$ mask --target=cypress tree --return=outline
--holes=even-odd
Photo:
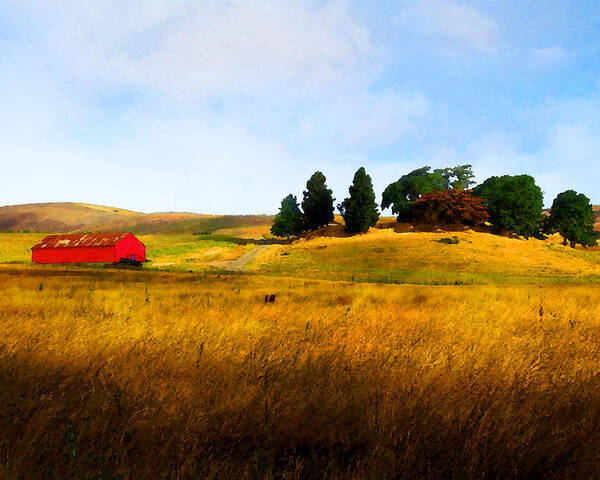
[[[334,199],[332,196],[332,190],[327,188],[325,183],[326,178],[320,171],[316,171],[307,182],[306,189],[303,193],[302,209],[304,213],[305,228],[309,230],[314,230],[325,226],[334,220]]]
[[[356,172],[354,176],[353,183],[349,188],[349,192],[350,196],[337,206],[344,219],[346,225],[345,230],[350,233],[359,233],[366,232],[370,227],[374,226],[379,218],[379,214],[375,200],[375,195],[370,176],[366,174],[364,167],[360,167]]]
[[[279,213],[275,216],[273,225],[271,227],[271,233],[276,236],[283,237],[297,236],[303,232],[303,217],[295,195],[290,194],[282,200]]]

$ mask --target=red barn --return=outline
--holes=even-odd
[[[32,261],[38,263],[71,263],[94,262],[118,262],[122,259],[142,262],[146,260],[146,246],[131,233],[99,233],[97,234],[78,234],[48,235],[39,243],[32,247]]]

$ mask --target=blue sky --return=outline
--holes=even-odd
[[[279,1],[145,0],[124,2],[113,0],[0,0],[0,204],[60,201],[99,203],[142,211],[194,211],[204,213],[273,213],[288,192],[300,195],[308,176],[317,169],[325,173],[337,199],[342,200],[356,168],[365,166],[379,195],[389,183],[419,166],[441,167],[472,163],[479,182],[492,175],[531,173],[544,191],[547,206],[557,193],[573,187],[600,204],[600,1],[467,1],[435,0],[391,1]]]

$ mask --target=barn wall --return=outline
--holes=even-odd
[[[137,239],[133,234],[129,234],[122,240],[117,244],[116,249],[116,262],[121,258],[131,258],[131,255],[135,255],[135,260],[144,262],[146,259],[146,248],[142,242]]]
[[[32,260],[37,263],[70,263],[93,262],[114,262],[116,257],[115,246],[109,247],[93,247],[71,248],[58,248],[36,249],[32,250]]]

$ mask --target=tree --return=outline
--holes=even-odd
[[[311,176],[306,185],[306,189],[303,193],[302,209],[304,214],[305,229],[314,230],[325,226],[334,220],[334,199],[332,196],[332,190],[328,189],[325,183],[326,178],[319,170]]]
[[[491,223],[496,231],[509,231],[527,238],[539,235],[542,215],[543,197],[540,187],[535,184],[534,178],[528,175],[510,176],[506,175],[500,177],[492,176],[473,190],[473,194],[478,197],[483,198],[485,206],[489,214]]]
[[[600,233],[594,230],[595,216],[589,198],[572,190],[568,190],[558,195],[553,202],[546,224],[545,229],[548,233],[554,233],[558,232],[563,238],[564,245],[568,244],[574,248],[578,243],[585,247],[590,246],[596,246]]]
[[[354,176],[353,183],[349,188],[349,192],[350,196],[337,206],[344,219],[346,225],[345,230],[350,233],[359,233],[366,232],[370,227],[374,226],[379,218],[379,214],[375,200],[375,196],[370,176],[366,174],[365,168],[361,167],[356,172]]]
[[[290,194],[282,200],[279,213],[275,216],[273,225],[271,227],[271,233],[276,236],[283,237],[297,236],[303,232],[303,216],[298,204],[296,196]]]
[[[489,218],[482,199],[474,196],[470,190],[451,189],[446,191],[436,191],[428,193],[424,195],[414,203],[412,209],[413,221],[436,225],[442,224],[449,225],[457,225],[476,226],[484,224]]]
[[[422,196],[433,191],[445,191],[452,188],[463,190],[469,187],[473,182],[472,165],[463,165],[452,168],[436,169],[431,172],[429,167],[423,167],[415,170],[401,177],[398,181],[391,184],[383,191],[381,209],[392,207],[392,212],[397,215],[398,222],[411,221],[411,205]]]
[[[460,190],[467,190],[470,186],[474,184],[474,175],[472,171],[472,166],[468,164],[464,165],[457,166],[451,169],[451,175],[449,175],[455,179],[449,183],[449,188]]]
[[[392,213],[396,215],[398,222],[406,222],[411,220],[410,209],[410,202],[407,197],[408,195],[402,184],[400,180],[389,185],[383,192],[382,197],[381,208],[385,209],[391,206]]]
[[[397,181],[389,185],[383,193],[381,207],[385,209],[391,206],[393,213],[397,215],[399,221],[411,221],[410,205],[422,195],[435,190],[443,190],[445,181],[440,172],[430,172],[430,167],[422,167],[411,172],[403,176]]]

